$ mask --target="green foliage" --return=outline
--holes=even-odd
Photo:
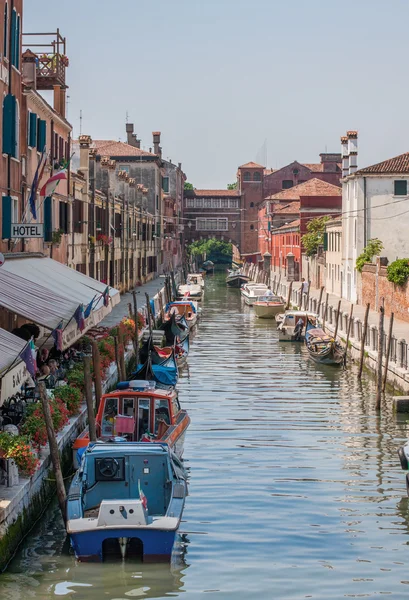
[[[206,259],[215,262],[231,262],[232,256],[232,244],[227,242],[217,240],[213,238],[211,239],[194,241],[188,248],[188,254],[192,256],[206,256]]]
[[[189,183],[190,182],[185,182],[184,185],[184,190],[194,190],[194,188],[193,184]]]
[[[236,182],[227,184],[227,190],[237,190],[238,185],[236,180]]]
[[[382,242],[378,238],[374,238],[369,240],[367,245],[362,252],[358,257],[356,261],[356,269],[360,272],[362,272],[363,266],[367,263],[371,263],[374,257],[379,255],[381,251],[384,247]]]
[[[78,364],[72,369],[68,371],[67,375],[67,379],[69,386],[75,387],[83,391],[85,390],[85,385],[84,376],[83,365]]]
[[[305,249],[307,256],[311,256],[317,253],[319,246],[323,244],[324,240],[325,224],[329,220],[330,216],[325,216],[321,217],[318,217],[309,221],[307,225],[307,233],[303,235],[301,239],[304,250]]]
[[[409,258],[405,258],[403,259],[398,259],[392,262],[387,268],[387,280],[399,286],[405,285],[408,280],[409,276]]]
[[[73,387],[67,385],[55,389],[54,393],[54,397],[60,400],[65,403],[68,410],[69,415],[71,416],[78,413],[81,403],[83,394],[81,390],[77,387]]]

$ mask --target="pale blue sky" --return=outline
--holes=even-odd
[[[318,162],[319,152],[339,152],[339,138],[348,129],[359,129],[358,166],[365,166],[409,150],[408,112],[409,4],[406,0],[251,0],[53,0],[25,0],[24,31],[54,31],[58,26],[67,38],[70,63],[68,71],[69,95],[68,116],[78,136],[80,108],[83,113],[83,132],[95,138],[125,139],[125,122],[127,110],[144,147],[152,146],[152,130],[161,130],[164,157],[182,163],[188,178],[196,187],[224,187],[235,178],[237,165],[260,158],[259,151],[267,139],[267,166],[276,168],[296,159],[302,162]]]

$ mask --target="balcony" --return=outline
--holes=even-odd
[[[66,89],[66,69],[69,65],[69,61],[66,55],[66,39],[61,36],[59,29],[57,31],[52,33],[27,33],[23,34],[23,47],[34,51],[37,56],[36,63],[36,81],[38,90],[53,90],[55,85]],[[34,37],[33,43],[27,43],[28,37]]]

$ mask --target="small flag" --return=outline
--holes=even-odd
[[[59,351],[63,351],[63,328],[62,321],[57,327],[57,328],[52,331],[52,336],[54,340],[56,349]]]
[[[25,362],[28,371],[33,378],[35,377],[37,369],[36,365],[35,356],[35,350],[34,345],[31,339],[20,354],[21,359]]]
[[[85,329],[84,310],[83,306],[81,303],[76,310],[74,314],[74,318],[77,323],[78,327],[79,328],[81,332]]]
[[[46,163],[46,157],[47,159],[46,153],[44,148],[39,161],[37,167],[33,180],[31,187],[31,190],[29,200],[29,205],[32,216],[35,221],[37,219],[36,206],[36,199],[38,188],[39,183],[42,177]]]
[[[67,179],[67,173],[65,169],[64,169],[51,176],[47,181],[41,189],[40,194],[41,197],[48,197],[52,196],[56,189],[60,181]]]
[[[106,308],[109,304],[110,295],[109,294],[109,287],[108,285],[103,293],[103,303]]]
[[[141,490],[140,480],[138,480],[138,485],[140,500],[144,509],[147,510],[147,499],[142,489]]]
[[[84,318],[86,319],[90,316],[92,309],[94,300],[93,298],[87,306],[84,313]]]

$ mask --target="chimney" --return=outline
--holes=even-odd
[[[347,131],[348,144],[349,164],[349,174],[351,175],[357,171],[357,158],[358,142],[357,138],[358,136],[357,131]]]
[[[126,126],[127,139],[127,143],[132,146],[138,148],[140,148],[140,140],[137,139],[137,134],[134,134],[134,125],[130,123],[127,123]]]
[[[160,140],[161,132],[154,132],[152,133],[153,137],[153,142],[154,154],[159,155],[161,158],[161,154],[162,150],[160,146]]]
[[[90,135],[79,135],[80,153],[80,171],[84,174],[86,181],[86,194],[89,190],[89,163],[90,145],[92,140]]]
[[[26,50],[22,56],[22,78],[24,86],[29,89],[36,90],[37,83],[36,79],[37,71],[37,55],[30,50]]]
[[[349,164],[348,143],[348,138],[347,136],[343,136],[339,139],[341,139],[342,157],[342,177],[344,177],[348,176],[349,172]]]

